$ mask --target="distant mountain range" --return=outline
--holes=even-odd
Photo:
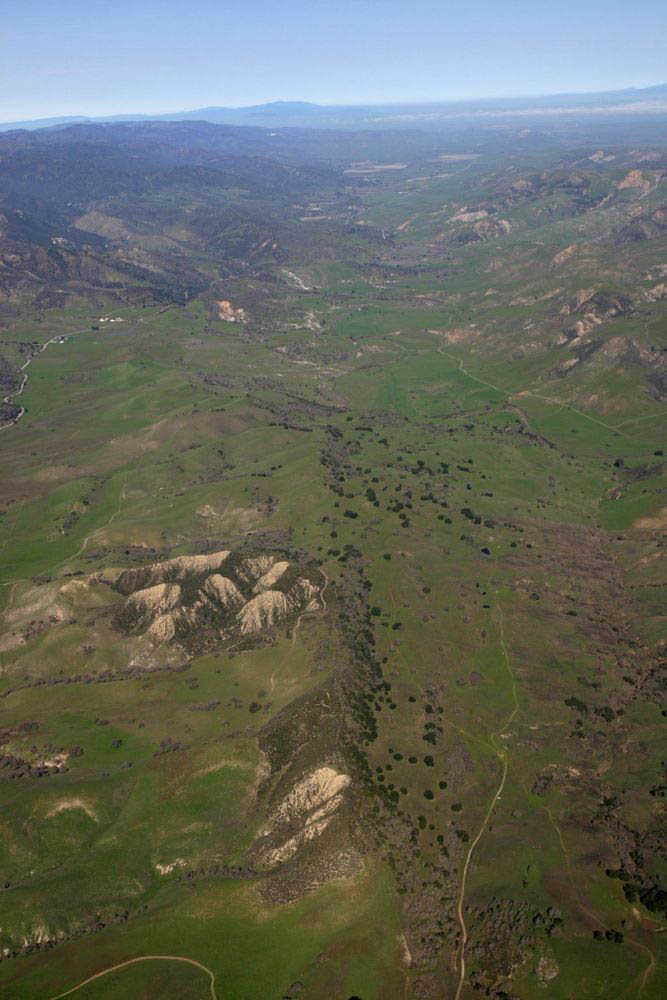
[[[488,118],[509,118],[528,119],[532,116],[625,113],[667,113],[667,83],[643,89],[632,88],[600,93],[559,94],[546,96],[404,104],[362,105],[321,105],[299,101],[279,101],[240,108],[208,107],[166,114],[121,114],[103,117],[69,116],[0,123],[0,131],[23,129],[32,130],[85,123],[198,120],[216,124],[253,125],[267,127],[308,127],[338,129],[417,128],[436,128],[454,120]]]

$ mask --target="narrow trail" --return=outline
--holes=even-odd
[[[632,418],[622,421],[616,425],[616,429],[617,429],[628,424],[632,424],[649,420],[659,420],[667,418],[667,410],[639,417]]]
[[[294,627],[292,631],[291,643],[288,651],[273,671],[270,677],[269,684],[270,693],[273,693],[275,689],[275,677],[281,670],[293,653],[296,641],[296,634],[301,622],[301,614],[297,619]]]
[[[507,751],[497,743],[497,739],[511,723],[519,710],[516,683],[505,644],[502,608],[498,604],[500,643],[505,664],[511,680],[514,707],[500,727],[491,734],[490,741],[494,751],[502,765],[502,772],[499,785],[489,805],[481,826],[468,851],[463,870],[461,884],[457,906],[457,913],[462,934],[460,957],[460,968],[458,988],[454,1000],[459,1000],[463,988],[465,977],[465,951],[468,939],[468,934],[464,914],[464,906],[467,877],[473,854],[486,829],[493,810],[501,796],[505,785],[508,769]]]
[[[292,634],[292,639],[290,648],[288,652],[271,674],[269,681],[269,688],[272,694],[275,689],[275,680],[276,674],[280,671],[291,655],[294,649],[296,641],[296,633],[301,624],[302,614],[297,619]],[[320,568],[319,571],[323,576],[325,581],[325,585],[319,593],[319,597],[321,602],[323,612],[327,611],[327,605],[324,597],[324,593],[329,584],[329,578],[325,571]]]
[[[557,405],[565,408],[590,421],[604,428],[613,432],[629,438],[631,436],[620,430],[616,427],[599,420],[563,401],[534,392],[530,390],[523,390],[522,392],[510,394],[514,396],[519,395],[528,395],[545,401],[553,405]]]
[[[454,1000],[460,1000],[465,978],[465,950],[468,939],[467,929],[463,912],[467,877],[472,856],[476,847],[485,831],[494,808],[501,796],[504,789],[509,766],[506,750],[497,744],[497,739],[510,724],[519,710],[516,683],[505,644],[502,608],[498,604],[500,643],[506,666],[511,678],[514,707],[501,727],[492,733],[488,742],[480,737],[475,737],[451,723],[446,723],[461,733],[494,750],[503,766],[500,783],[490,803],[479,831],[469,849],[463,872],[457,908],[457,913],[462,932],[459,983]],[[547,806],[542,805],[555,832],[566,864],[568,877],[576,904],[582,913],[589,917],[604,932],[612,929],[583,903],[573,875],[570,855],[565,843],[560,826]],[[637,1000],[641,1000],[649,977],[654,972],[657,963],[654,952],[645,944],[625,935],[625,940],[633,947],[644,953],[648,960],[646,967],[638,975]],[[518,778],[527,795],[528,791],[520,777]],[[667,929],[659,928],[656,933]]]
[[[464,366],[462,360],[453,355],[452,355],[445,351],[441,347],[436,350],[437,352],[451,360],[459,362],[459,369],[457,369],[470,378],[504,395],[508,396],[512,395],[511,393],[470,373]]]
[[[209,968],[195,960],[186,957],[170,955],[150,955],[134,958],[110,967],[92,976],[64,992],[55,996],[50,1000],[59,1000],[70,995],[96,980],[113,972],[134,964],[146,961],[174,961],[189,964],[206,973],[210,981],[210,993],[212,1000],[218,1000],[215,989],[215,975]]]
[[[582,901],[573,876],[570,855],[565,844],[560,826],[554,818],[551,810],[543,804],[542,809],[547,814],[550,823],[556,833],[566,865],[568,876],[575,901],[581,912],[585,914],[605,932],[611,929],[594,913],[586,907]],[[625,940],[632,946],[645,953],[649,960],[648,964],[640,975],[640,980],[637,995],[637,1000],[641,998],[649,976],[653,971],[656,965],[655,955],[648,946],[625,935]]]
[[[74,553],[54,566],[53,569],[59,568],[82,554],[86,548],[89,541],[97,535],[107,529],[121,512],[123,501],[126,499],[125,492],[127,484],[127,480],[125,480],[120,490],[118,504],[117,508],[105,524],[90,532],[84,539],[79,549]]]
[[[119,495],[118,506],[106,523],[95,529],[85,536],[81,545],[77,551],[56,564],[43,570],[42,572],[51,572],[60,568],[79,556],[84,552],[90,540],[108,528],[120,513],[122,508],[123,502],[126,498],[125,493],[127,483],[126,479],[120,490]],[[13,581],[7,581],[2,585],[7,586],[11,586],[11,589],[8,602],[0,614],[4,615],[10,610],[13,605],[14,597],[17,586],[24,578],[20,578]]]
[[[319,594],[323,612],[326,612],[327,608],[326,601],[324,597],[324,593],[329,585],[329,578],[327,574],[324,570],[320,568],[319,571],[324,578],[325,584]]]
[[[584,418],[608,430],[626,437],[632,437],[619,429],[620,425],[616,426],[610,425],[591,416],[562,400],[551,397],[529,390],[509,391],[484,380],[472,374],[465,368],[462,360],[448,353],[440,347],[437,352],[459,363],[459,370],[469,378],[510,398],[515,398],[519,396],[529,396],[569,410]]]

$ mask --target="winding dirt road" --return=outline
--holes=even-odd
[[[321,591],[319,595],[322,606],[322,611],[326,613],[327,607],[326,601],[324,597],[324,593],[329,585],[329,579],[327,573],[323,569],[319,568],[319,572],[321,573],[325,580],[325,584]]]
[[[463,988],[465,976],[465,951],[468,939],[468,934],[464,916],[464,904],[466,884],[468,872],[473,853],[485,831],[494,808],[501,796],[504,788],[508,769],[507,752],[504,747],[498,745],[497,739],[511,723],[519,710],[515,678],[510,663],[504,639],[502,608],[498,604],[500,643],[505,663],[511,679],[514,707],[504,722],[489,738],[495,752],[502,764],[502,771],[500,783],[489,805],[480,828],[468,851],[462,875],[461,885],[457,907],[457,913],[462,933],[459,982],[454,1000],[459,1000]]]
[[[569,410],[589,421],[603,427],[608,430],[626,437],[630,436],[618,428],[622,425],[613,426],[598,419],[559,399],[551,397],[529,390],[521,390],[514,392],[503,389],[472,374],[465,368],[462,360],[438,347],[437,352],[453,361],[459,361],[459,371],[471,379],[500,393],[511,399],[522,396],[529,396]]]
[[[22,395],[28,380],[28,376],[25,372],[31,362],[47,349],[51,344],[58,343],[63,343],[72,336],[93,332],[92,328],[86,328],[86,329],[73,331],[68,333],[58,334],[43,344],[36,353],[26,360],[26,362],[20,367],[19,371],[24,373],[19,388],[10,393],[3,398],[2,402],[6,403],[10,403],[12,399]],[[12,420],[7,423],[0,426],[0,431],[8,429],[16,425],[24,415],[27,410],[21,405],[19,414]],[[151,315],[157,316],[165,312],[172,307],[171,304],[159,309]],[[145,323],[149,321],[140,316],[139,322]]]
[[[215,975],[209,968],[195,960],[183,956],[165,955],[149,955],[131,959],[108,968],[90,977],[64,992],[55,996],[50,1000],[59,1000],[72,994],[92,982],[106,975],[123,968],[143,961],[174,961],[189,964],[204,972],[210,979],[210,993],[212,1000],[218,1000],[215,989]]]
[[[5,396],[2,401],[8,404],[14,397],[22,396],[29,377],[25,371],[32,361],[47,349],[51,344],[58,343],[62,343],[71,334],[64,334],[55,336],[41,346],[39,350],[24,363],[19,370],[24,373],[19,388]],[[8,423],[0,426],[0,431],[7,429],[18,423],[25,413],[25,409],[21,404],[20,411],[16,417]],[[76,331],[76,333],[87,332],[85,331]]]

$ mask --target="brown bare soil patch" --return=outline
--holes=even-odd
[[[219,318],[228,322],[244,322],[246,318],[246,312],[242,307],[234,308],[229,300],[218,300],[216,303]]]
[[[645,191],[650,189],[651,185],[651,181],[643,176],[642,170],[637,169],[632,169],[626,176],[617,186],[619,190],[624,189],[640,189]]]
[[[664,506],[657,514],[650,516],[639,517],[634,523],[634,527],[643,530],[648,530],[663,531],[667,530],[667,506]]]

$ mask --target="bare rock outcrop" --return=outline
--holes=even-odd
[[[115,627],[132,634],[144,634],[156,644],[178,642],[187,647],[199,648],[222,642],[254,637],[267,630],[296,619],[305,612],[318,610],[320,588],[308,574],[317,572],[299,561],[294,562],[265,551],[248,555],[222,550],[210,554],[177,557],[121,573],[113,586],[125,597],[114,618]]]

